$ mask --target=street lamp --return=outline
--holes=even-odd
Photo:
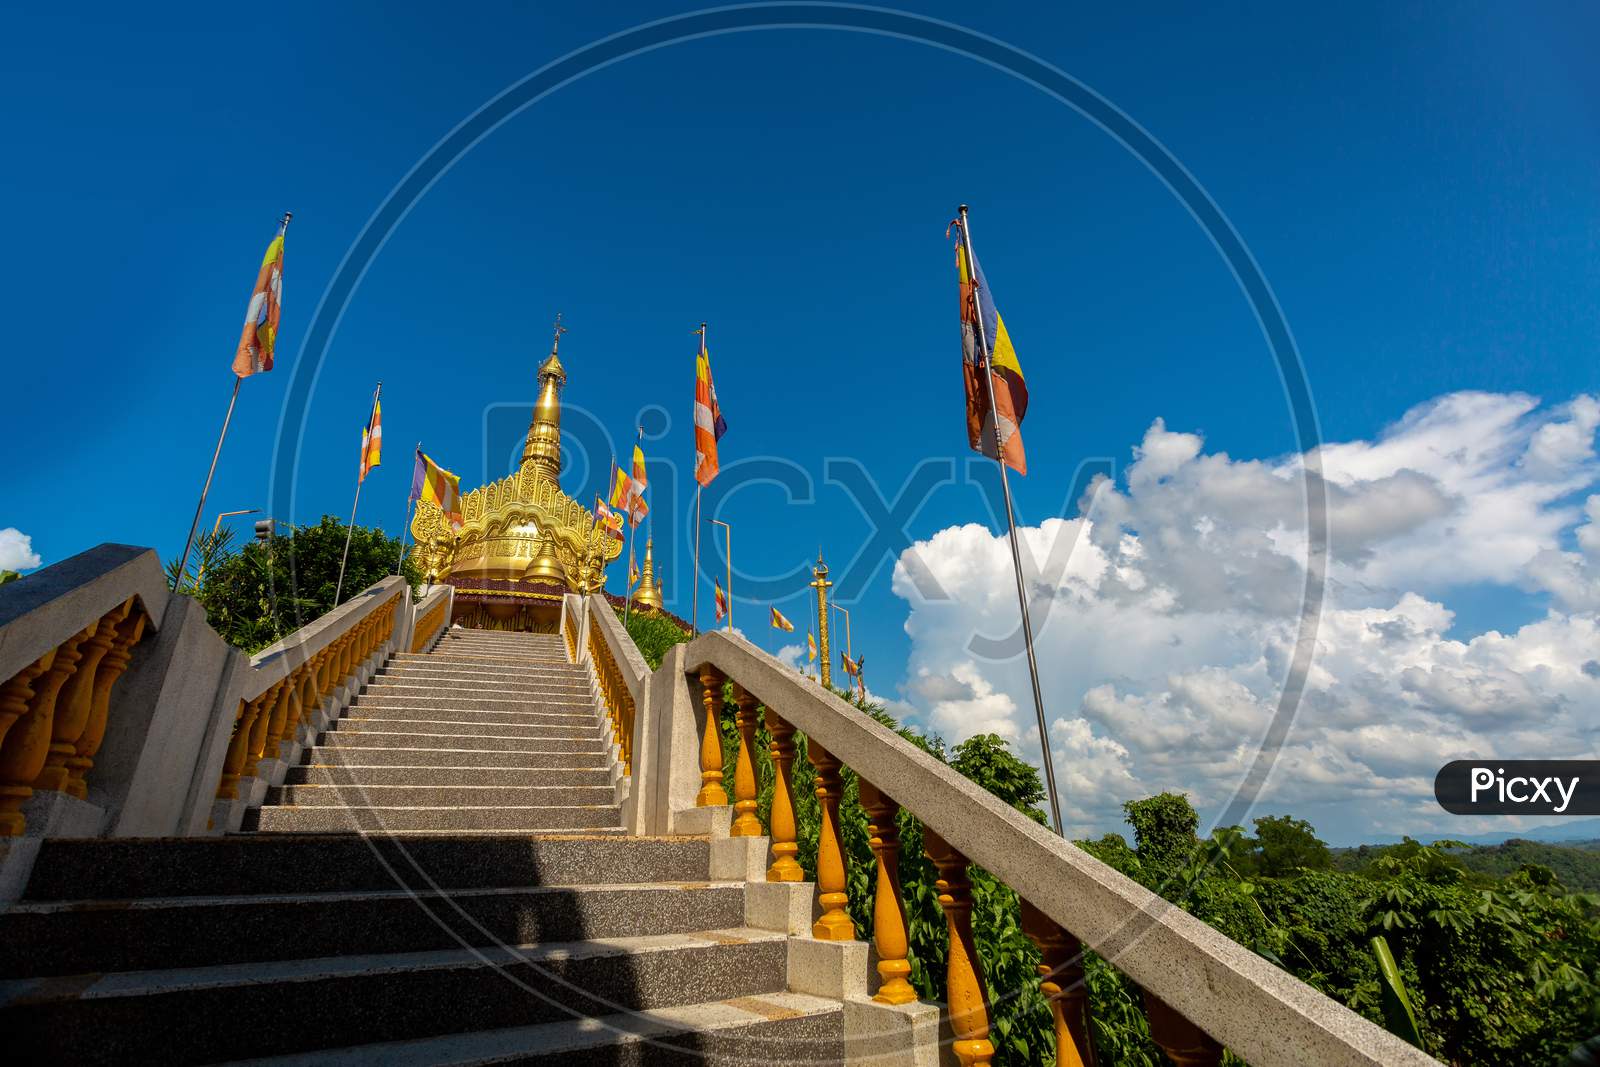
[[[212,538],[214,542],[220,531],[220,523],[224,518],[246,514],[258,513],[260,509],[242,509],[219,513],[216,518],[213,529]],[[205,561],[203,557],[195,579],[197,585],[205,572]]]

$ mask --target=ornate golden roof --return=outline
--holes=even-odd
[[[415,559],[424,573],[457,586],[458,595],[476,591],[499,596],[557,596],[564,592],[598,592],[604,585],[606,564],[620,555],[622,544],[599,526],[593,513],[562,492],[560,485],[560,390],[567,377],[557,353],[562,331],[558,318],[551,352],[538,370],[539,394],[518,469],[507,476],[462,495],[463,525],[455,532],[437,506],[418,501],[411,531],[416,542]]]

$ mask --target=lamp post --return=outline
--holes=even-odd
[[[212,534],[213,542],[218,535],[220,530],[220,524],[223,518],[247,514],[259,513],[260,509],[241,509],[219,513],[215,521]],[[202,554],[201,564],[195,580],[197,586],[205,571],[205,560]]]

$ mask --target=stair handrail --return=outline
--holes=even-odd
[[[273,767],[297,757],[323,728],[347,709],[360,686],[393,650],[412,617],[409,582],[392,574],[252,656],[241,685],[215,791],[218,808],[212,820],[214,828],[237,830],[244,802],[259,801],[259,790],[241,789],[242,781],[260,778],[263,761]]]
[[[171,598],[157,555],[151,550],[108,542],[0,587],[0,839],[23,834],[28,827],[23,808],[36,792],[50,791],[88,803],[87,778],[113,720],[119,717],[119,682],[131,662],[135,647],[161,630]]]
[[[593,594],[584,600],[586,638],[584,651],[605,709],[625,777],[633,778],[638,727],[641,720],[639,710],[644,706],[651,672],[644,658],[607,601],[601,595]]]
[[[1224,1046],[1258,1067],[1309,1064],[1431,1065],[1436,1061],[1055,834],[832,693],[742,638],[718,631],[701,634],[663,665],[662,672],[685,670],[680,679],[696,697],[703,787],[698,806],[725,806],[719,726],[725,683],[732,682],[741,736],[734,811],[754,815],[758,785],[747,772],[757,703],[766,707],[780,794],[792,795],[787,769],[794,730],[805,734],[824,809],[818,861],[819,939],[853,940],[854,927],[845,911],[845,860],[835,824],[843,765],[857,773],[877,852],[885,826],[893,838],[894,812],[902,806],[921,822],[953,937],[960,936],[967,951],[950,953],[949,1000],[955,1052],[965,1065],[989,1062],[987,1000],[971,939],[968,863],[978,864],[1016,892],[1023,902],[1024,928],[1053,963],[1043,985],[1055,1011],[1059,1063],[1093,1063],[1081,977],[1081,942],[1143,987],[1154,1040],[1179,1063],[1219,1064]],[[793,826],[780,827],[774,814],[771,881],[799,881],[798,872],[780,869],[793,858]],[[879,855],[877,901],[900,899],[897,882],[885,896],[885,864]],[[880,937],[905,921],[879,909],[874,924]],[[902,964],[905,956],[879,945],[879,959]],[[887,985],[893,974],[878,964]]]

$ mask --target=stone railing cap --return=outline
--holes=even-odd
[[[410,588],[403,577],[392,575],[353,595],[344,603],[302,626],[278,641],[251,656],[252,672],[242,695],[244,699],[252,699],[301,665],[344,633],[348,628],[374,612],[398,590]]]
[[[151,629],[158,629],[172,594],[156,553],[151,549],[106,542],[0,587],[0,682],[7,679],[132,596],[136,598],[148,616]]]

